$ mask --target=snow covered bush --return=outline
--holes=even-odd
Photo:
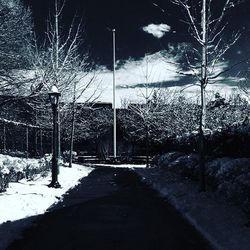
[[[46,167],[48,167],[49,168],[51,164],[52,155],[50,154],[45,154],[44,157],[39,159],[38,161],[39,165]]]
[[[10,182],[17,182],[21,179],[25,178],[30,179],[34,178],[35,175],[40,174],[44,174],[49,170],[50,166],[50,164],[51,156],[46,156],[43,158],[39,160],[35,159],[29,159],[13,157],[6,155],[0,155],[0,192],[1,192],[5,191],[8,186],[9,181]]]
[[[30,159],[26,164],[26,166],[24,170],[25,174],[25,178],[29,179],[33,179],[35,175],[39,174],[44,175],[45,175],[47,170],[49,170],[50,166],[50,164],[44,160],[43,159],[43,158],[39,160],[34,159]]]
[[[227,200],[233,203],[241,206],[246,213],[248,213],[250,219],[250,158],[237,158],[223,157],[208,161],[206,165],[206,173],[207,183],[218,196],[221,196]],[[161,163],[160,167],[164,166],[166,170],[169,170],[179,174],[184,177],[194,180],[199,180],[199,166],[198,155],[194,154],[185,155],[177,152],[170,152],[172,153],[165,154],[160,157],[158,163]]]
[[[66,151],[64,151],[62,155],[63,156],[63,160],[68,162],[69,160],[70,155],[70,151],[68,150]],[[77,152],[73,151],[72,150],[72,154],[73,160],[77,157]]]
[[[159,157],[158,162],[158,164],[157,165],[162,168],[167,167],[168,167],[169,164],[173,161],[179,157],[183,155],[183,153],[179,152],[168,152],[170,153],[163,154],[163,155]]]
[[[191,179],[195,179],[195,181],[198,177],[199,172],[198,165],[198,155],[194,154],[191,154],[187,155],[183,155],[179,157],[175,160],[170,163],[168,167],[169,169],[173,168],[178,172],[184,177]]]
[[[4,167],[8,169],[9,173],[7,174],[8,182],[12,182],[10,181],[16,182],[21,179],[24,178],[25,174],[24,173],[24,169],[23,169],[25,164],[24,160],[21,158],[13,157],[6,155],[1,155],[1,160]]]
[[[5,165],[4,166],[2,160],[0,163],[0,192],[4,191],[7,188],[8,184],[8,175],[10,171],[9,170]]]
[[[2,174],[1,172],[0,177],[0,192],[4,192],[8,186],[9,181],[8,180],[8,175]]]
[[[236,204],[240,204],[245,210],[250,210],[250,158],[239,158],[237,159],[223,158],[217,160],[217,170],[214,174],[214,178],[217,183],[217,188],[216,192],[224,196],[228,200]]]
[[[5,151],[5,153],[6,155],[16,157],[21,157],[25,158],[26,156],[26,152],[24,152],[16,150],[9,150],[11,149]]]
[[[159,157],[158,162],[156,165],[162,168],[166,168],[170,170],[172,170],[179,173],[183,176],[193,179],[197,179],[198,173],[198,155],[194,154],[185,155],[184,153],[178,152],[171,152],[163,155]]]

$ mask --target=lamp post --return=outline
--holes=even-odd
[[[58,108],[59,100],[60,95],[61,95],[56,86],[52,86],[50,93],[49,91],[49,96],[52,107],[53,113],[53,138],[52,145],[53,143],[52,160],[52,180],[48,187],[58,188],[62,187],[61,186],[58,181],[59,167],[58,163],[59,151],[60,136],[59,133],[59,112]]]

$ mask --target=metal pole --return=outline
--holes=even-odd
[[[114,43],[116,42],[115,39],[116,39],[115,34],[115,29],[112,30],[113,36],[113,108],[114,116],[113,133],[113,137],[114,143],[113,141],[114,151],[114,158],[115,160],[117,156],[116,147],[117,147],[116,144],[117,140],[116,135],[116,95],[115,91],[116,87],[116,80],[115,73],[116,73],[115,69],[116,61],[115,63],[116,58],[115,51],[116,44]]]

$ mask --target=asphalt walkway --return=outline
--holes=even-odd
[[[160,197],[157,192],[151,189],[145,184],[140,179],[132,170],[125,169],[99,168],[91,173],[88,177],[82,179],[81,184],[72,190],[65,196],[63,201],[50,210],[43,216],[39,216],[33,227],[26,230],[23,234],[23,238],[14,242],[9,246],[8,250],[98,250],[189,250],[196,250],[210,249],[207,242],[200,236],[198,232],[183,219],[173,207]]]

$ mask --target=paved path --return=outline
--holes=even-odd
[[[124,169],[99,168],[92,172],[88,177],[83,179],[80,185],[65,196],[64,201],[44,215],[39,217],[34,226],[24,232],[24,238],[14,242],[7,250],[98,250],[188,250],[186,249],[198,250],[209,249],[207,242],[165,201],[159,197],[157,193],[146,186],[132,170]]]

